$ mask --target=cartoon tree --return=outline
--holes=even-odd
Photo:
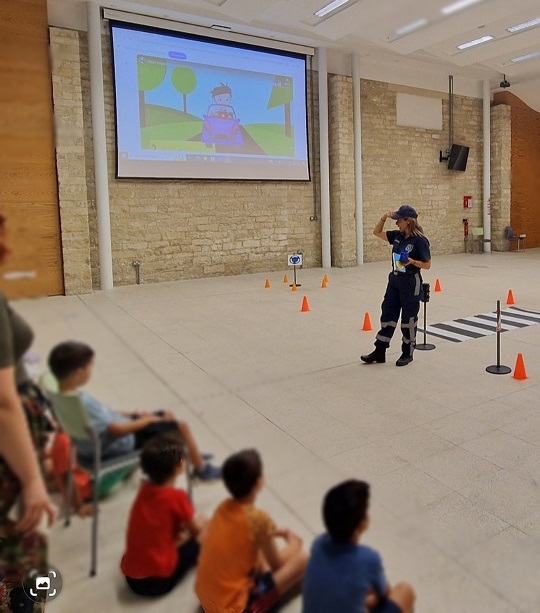
[[[197,79],[195,73],[191,69],[184,67],[177,67],[172,71],[171,78],[172,84],[177,91],[183,95],[183,112],[187,114],[187,95],[193,92],[197,84]]]
[[[140,123],[141,127],[146,127],[145,101],[145,92],[157,88],[163,81],[165,77],[167,69],[166,61],[155,58],[151,58],[139,57],[137,66],[138,74],[139,104]]]
[[[285,131],[285,135],[289,137],[291,136],[291,103],[293,99],[293,83],[291,77],[281,77],[277,76],[274,80],[267,108],[268,109],[283,105],[285,115],[284,119]]]

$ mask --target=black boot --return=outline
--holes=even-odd
[[[396,362],[396,366],[404,366],[408,364],[413,361],[413,356],[411,355],[402,354],[398,360]]]
[[[383,348],[376,347],[374,351],[369,354],[365,355],[361,355],[360,358],[363,362],[370,364],[371,363],[385,363],[386,360],[385,355],[385,349]]]

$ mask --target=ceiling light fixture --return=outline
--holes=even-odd
[[[441,8],[441,13],[444,15],[450,15],[457,12],[469,7],[483,0],[457,0],[457,1],[445,6]]]
[[[458,45],[457,46],[458,49],[463,50],[489,41],[494,39],[494,36],[490,35],[487,35],[482,37],[462,44]]]
[[[396,29],[394,33],[398,36],[403,36],[419,29],[423,27],[429,23],[429,20],[426,18],[422,18]]]
[[[513,33],[517,32],[540,25],[540,17],[536,18],[507,28],[507,32]]]
[[[347,3],[352,0],[334,0],[314,13],[314,15],[320,18],[323,17]]]
[[[540,57],[540,51],[535,51],[537,52],[534,52],[519,56],[511,59],[511,62],[515,63],[527,60],[529,59],[538,58]]]

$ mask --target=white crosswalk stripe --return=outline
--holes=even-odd
[[[497,318],[496,311],[482,314],[426,326],[426,334],[455,342],[463,342],[495,334]],[[501,311],[501,332],[514,330],[533,325],[540,324],[540,313],[510,306]],[[424,328],[419,326],[418,333],[424,333]]]

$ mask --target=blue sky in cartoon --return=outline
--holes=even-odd
[[[228,84],[232,91],[231,105],[234,109],[241,123],[247,125],[257,123],[284,123],[284,107],[280,106],[272,109],[267,109],[267,105],[270,98],[274,79],[273,75],[230,69],[222,69],[194,64],[168,62],[167,74],[162,84],[155,89],[145,92],[145,103],[164,106],[183,111],[183,97],[173,86],[170,79],[173,68],[178,65],[193,69],[196,76],[197,84],[193,92],[187,96],[187,112],[202,118],[210,105],[214,103],[211,92],[214,88],[222,83]]]

